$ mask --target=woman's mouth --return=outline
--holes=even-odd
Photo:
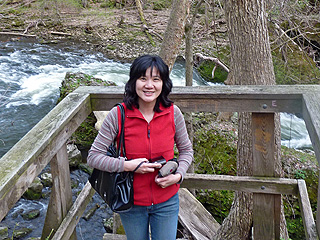
[[[151,95],[155,92],[145,91],[144,91],[144,94],[147,95]]]

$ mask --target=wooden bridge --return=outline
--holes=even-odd
[[[273,156],[274,148],[274,138],[273,133],[274,127],[273,116],[275,112],[300,113],[304,119],[319,163],[320,157],[320,86],[310,85],[296,85],[292,86],[226,86],[174,87],[170,98],[185,112],[252,112],[253,122],[253,154],[254,158],[253,171],[254,177],[244,176],[207,175],[193,174],[187,174],[183,183],[183,187],[203,189],[242,191],[253,193],[254,205],[253,217],[254,239],[280,239],[280,194],[294,195],[299,197],[306,239],[317,239],[320,231],[320,212],[317,211],[317,226],[314,220],[304,180],[299,180],[279,178],[275,173]],[[122,102],[124,89],[120,87],[80,87],[68,96],[53,109],[9,151],[0,160],[0,221],[1,221],[47,164],[50,163],[53,181],[53,185],[45,222],[42,239],[49,235],[51,228],[55,230],[51,239],[75,239],[75,228],[94,192],[88,182],[76,200],[72,203],[70,176],[67,154],[66,142],[71,135],[92,111],[108,111],[118,102]],[[259,138],[262,134],[270,136],[270,138]],[[318,194],[318,210],[320,203]]]

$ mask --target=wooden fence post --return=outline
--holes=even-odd
[[[70,174],[68,157],[66,144],[64,144],[50,163],[52,176],[52,180],[53,184],[45,221],[43,229],[42,234],[41,240],[45,240],[49,235],[51,239],[63,220],[66,215],[67,215],[68,211],[72,205],[72,195]],[[75,230],[70,239],[76,239]]]
[[[274,132],[275,128],[274,119],[274,113],[252,113],[253,155],[253,176],[258,177],[275,177],[276,173],[275,172],[275,137]],[[253,193],[253,229],[254,239],[280,239],[280,224],[281,202],[281,195]],[[266,187],[262,185],[261,188],[262,190]]]

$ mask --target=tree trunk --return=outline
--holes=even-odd
[[[189,0],[174,0],[173,3],[171,12],[167,27],[164,36],[159,55],[169,67],[170,71],[172,70],[175,61],[180,49],[180,44],[181,44],[185,28],[185,24],[187,16],[187,11],[189,8]]]
[[[265,4],[263,0],[225,0],[225,14],[229,32],[228,32],[231,50],[230,71],[226,83],[238,85],[275,85],[275,80],[267,26]],[[216,239],[249,239],[252,222],[252,210],[253,206],[252,199],[252,194],[240,192],[236,192],[234,201],[229,215],[224,221],[216,236]],[[239,113],[239,127],[237,153],[237,174],[240,176],[252,176],[253,153],[252,146],[252,122],[250,113]],[[275,157],[277,176],[281,174],[280,153],[280,126],[279,115],[275,114]],[[287,239],[287,234],[283,231],[281,237]],[[282,220],[282,226],[286,224]],[[282,230],[287,228],[283,227]]]
[[[147,23],[145,19],[142,6],[140,0],[135,0],[137,8],[139,13],[140,19],[142,23],[142,28],[143,30],[146,34],[149,40],[153,47],[154,45],[155,47],[155,43],[154,40],[153,40],[151,35],[148,30]]]
[[[193,47],[192,43],[193,31],[193,27],[190,22],[190,20],[189,20],[185,27],[185,40],[186,44],[185,55],[185,66],[186,72],[185,76],[186,82],[186,86],[192,86],[193,78],[193,67],[194,63],[193,58]]]
[[[193,82],[193,68],[194,64],[193,57],[193,27],[195,23],[196,16],[198,12],[200,7],[204,0],[199,0],[196,5],[193,14],[190,14],[186,21],[185,28],[185,41],[186,45],[185,50],[185,58],[186,78],[186,86],[192,86]]]

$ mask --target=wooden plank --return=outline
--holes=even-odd
[[[309,199],[306,185],[304,180],[299,179],[298,181],[299,197],[300,209],[304,227],[306,239],[309,240],[315,240],[319,239],[318,236],[316,227]]]
[[[219,175],[195,174],[187,173],[180,187],[188,188],[203,189],[224,190],[239,191],[255,193],[281,194],[293,195],[297,196],[298,194],[297,180],[293,179],[278,178],[268,177],[255,177],[241,176]]]
[[[252,113],[253,145],[253,176],[260,176],[264,177],[265,176],[274,177],[275,172],[274,163],[275,146],[274,142],[274,114],[258,113]]]
[[[279,239],[281,238],[276,238],[275,233],[275,227],[276,229],[274,218],[275,220],[275,214],[274,210],[275,206],[274,196],[269,194],[253,194],[253,203],[254,201],[253,208],[253,233],[254,239]]]
[[[320,93],[319,91],[316,93],[312,93],[304,94],[303,97],[303,118],[304,118],[309,135],[312,142],[313,148],[319,165],[320,163],[320,110],[320,106],[319,101],[320,97]],[[320,210],[319,212],[320,206],[320,190],[319,188],[318,193],[317,210],[318,210],[316,214],[316,224],[318,233],[320,233]],[[319,184],[320,182],[320,175],[319,177]]]
[[[303,106],[302,110],[303,116],[313,147],[319,164],[320,164],[320,100],[320,92],[316,93],[303,94]]]
[[[95,191],[91,186],[92,185],[88,182],[87,182],[72,206],[69,211],[67,215],[63,220],[53,237],[52,240],[68,240],[73,232],[75,228],[86,208],[88,204],[91,200],[93,195],[94,195]]]
[[[91,111],[90,100],[89,95],[75,94],[70,94],[52,110],[13,147],[0,159],[0,221],[4,218],[7,213],[20,198],[36,176],[38,176],[42,170],[58,151],[71,135],[86,118]]]
[[[248,112],[301,112],[301,100],[302,96],[301,92],[305,92],[307,88],[293,88],[289,86],[279,88],[277,85],[274,89],[267,86],[199,86],[197,87],[174,87],[169,97],[184,111],[202,111],[215,112],[220,111],[233,112],[237,111]],[[105,111],[110,109],[116,102],[121,102],[123,98],[124,88],[115,86],[101,87],[87,86],[89,87],[80,87],[75,91],[80,93],[89,92],[91,96],[92,104],[93,111]],[[307,87],[308,90],[312,88]]]
[[[252,113],[253,154],[253,176],[275,176],[275,162],[274,158],[275,154],[274,125],[274,114],[260,113]],[[264,239],[280,239],[280,211],[276,212],[275,209],[280,209],[281,200],[279,202],[279,197],[269,194],[253,194],[253,235],[255,239],[259,239],[263,236]]]
[[[125,240],[127,239],[125,235],[115,234],[109,233],[105,233],[103,237],[103,240]]]
[[[188,230],[195,240],[204,240],[208,239],[209,240],[213,238],[220,226],[220,225],[212,216],[194,196],[185,188],[180,188],[179,193],[179,199],[180,203],[179,212],[179,221],[184,228]]]
[[[217,85],[215,86],[173,86],[172,93],[176,95],[181,95],[182,97],[189,98],[187,94],[196,94],[200,95],[207,94],[205,95],[229,96],[227,95],[234,96],[239,95],[239,97],[247,95],[251,95],[254,97],[261,95],[260,100],[263,96],[274,95],[286,96],[289,99],[295,98],[303,94],[316,93],[320,91],[320,85]],[[109,94],[114,95],[118,94],[123,96],[124,91],[124,87],[118,86],[81,86],[74,91],[74,93],[86,94],[88,93],[92,95],[96,94],[101,95]]]
[[[56,231],[60,225],[62,221],[67,214],[72,204],[72,194],[70,174],[67,147],[65,143],[50,163],[52,176],[52,180],[53,184],[49,202],[46,216],[42,233],[42,239],[46,239],[50,235],[52,230]]]

